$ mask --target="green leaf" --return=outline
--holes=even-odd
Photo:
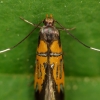
[[[98,0],[89,0],[91,1],[85,0],[81,0],[83,1],[77,0],[45,0],[27,0],[16,0],[1,0],[0,3],[0,50],[2,50],[13,46],[16,44],[26,36],[34,27],[22,21],[19,17],[21,16],[26,19],[34,23],[34,24],[38,24],[39,22],[45,18],[46,14],[52,14],[55,20],[56,20],[64,26],[64,27],[69,28],[76,27],[76,29],[70,32],[73,34],[73,35],[86,44],[95,48],[100,48],[100,1]],[[94,78],[100,76],[100,52],[93,51],[88,49],[84,47],[63,31],[62,33],[61,31],[61,37],[62,45],[64,53],[64,60],[65,74],[67,79],[66,86],[68,86],[74,83],[79,87],[81,87],[76,90],[72,90],[74,89],[66,90],[65,88],[65,94],[67,95],[66,99],[69,100],[99,100],[99,89],[99,81]],[[26,77],[32,74],[33,74],[35,65],[35,58],[36,50],[38,39],[39,29],[37,29],[29,38],[17,47],[11,51],[0,54],[0,81],[5,83],[1,85],[0,86],[0,100],[33,100],[33,96],[28,96],[34,93],[28,89],[30,88],[25,84],[31,80],[26,79]],[[89,81],[88,84],[83,81],[85,79],[82,77],[88,77]],[[93,81],[98,85],[93,86],[91,82],[92,81]],[[81,81],[77,82],[77,78],[78,76]],[[18,77],[14,80],[13,78],[14,76]],[[13,84],[10,87],[9,84]],[[17,89],[17,85],[18,83],[18,87]],[[72,81],[71,79],[72,76]]]

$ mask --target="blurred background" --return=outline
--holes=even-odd
[[[70,32],[76,37],[83,42],[88,45],[100,49],[100,0],[65,0],[30,0],[1,0],[0,3],[0,50],[6,49],[7,48],[13,46],[25,37],[33,28],[34,27],[22,21],[19,17],[21,16],[26,19],[34,23],[35,24],[37,24],[46,17],[46,14],[52,14],[55,20],[56,20],[64,26],[64,27],[69,28],[76,27],[76,29]],[[61,33],[61,38],[64,55],[65,80],[65,100],[100,100],[100,95],[99,97],[100,91],[100,52],[93,51],[84,47],[63,31],[59,33]],[[0,54],[0,100],[33,100],[34,98],[34,91],[33,86],[28,86],[33,80],[33,75],[35,64],[35,56],[38,39],[39,32],[38,28],[29,38],[17,47],[11,51],[4,53]]]

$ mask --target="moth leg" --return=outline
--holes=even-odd
[[[66,30],[67,31],[71,31],[77,28],[75,27],[71,28],[64,28],[66,29],[62,28],[57,28],[58,30],[65,31]]]
[[[27,20],[22,17],[20,17],[20,19],[29,24],[33,26],[37,26],[38,25],[34,24],[31,22]],[[38,26],[38,28],[41,28],[41,26]]]

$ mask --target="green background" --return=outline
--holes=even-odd
[[[28,34],[33,28],[34,27],[22,21],[19,17],[21,16],[30,21],[36,24],[37,24],[42,20],[45,18],[46,14],[52,14],[55,20],[56,20],[64,26],[64,27],[69,28],[76,27],[76,29],[72,31],[71,32],[71,33],[83,42],[88,45],[96,48],[100,48],[100,0],[46,0],[0,0],[0,50],[2,50],[10,47],[15,45],[16,44]],[[66,78],[65,81],[65,93],[66,97],[65,100],[100,100],[100,52],[93,51],[89,49],[86,48],[73,39],[73,38],[66,34],[66,32],[61,32],[61,37],[62,45],[64,53],[64,60],[65,74]],[[38,38],[39,29],[37,29],[29,38],[17,47],[11,51],[4,53],[0,54],[0,100],[33,100],[34,96],[34,91],[33,86],[29,86],[33,79],[33,75],[35,63],[35,56]]]

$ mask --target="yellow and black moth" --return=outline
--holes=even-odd
[[[47,14],[47,17],[42,21],[38,24],[36,25],[28,21],[21,17],[22,20],[34,26],[35,27],[27,36],[14,46],[10,48],[5,49],[1,51],[0,52],[1,53],[11,50],[17,46],[21,43],[28,37],[38,28],[40,28],[38,43],[36,57],[36,61],[34,77],[34,82],[35,96],[36,100],[64,100],[64,72],[63,57],[63,53],[61,44],[60,35],[60,30],[62,30],[64,31],[72,37],[81,44],[86,47],[93,50],[100,51],[100,49],[98,49],[88,46],[82,42],[69,32],[69,30],[73,30],[75,28],[67,29],[64,27],[57,21],[53,19],[52,15],[51,14],[49,18]],[[61,27],[56,27],[55,24],[56,23]],[[44,24],[41,28],[40,24],[42,23]]]

